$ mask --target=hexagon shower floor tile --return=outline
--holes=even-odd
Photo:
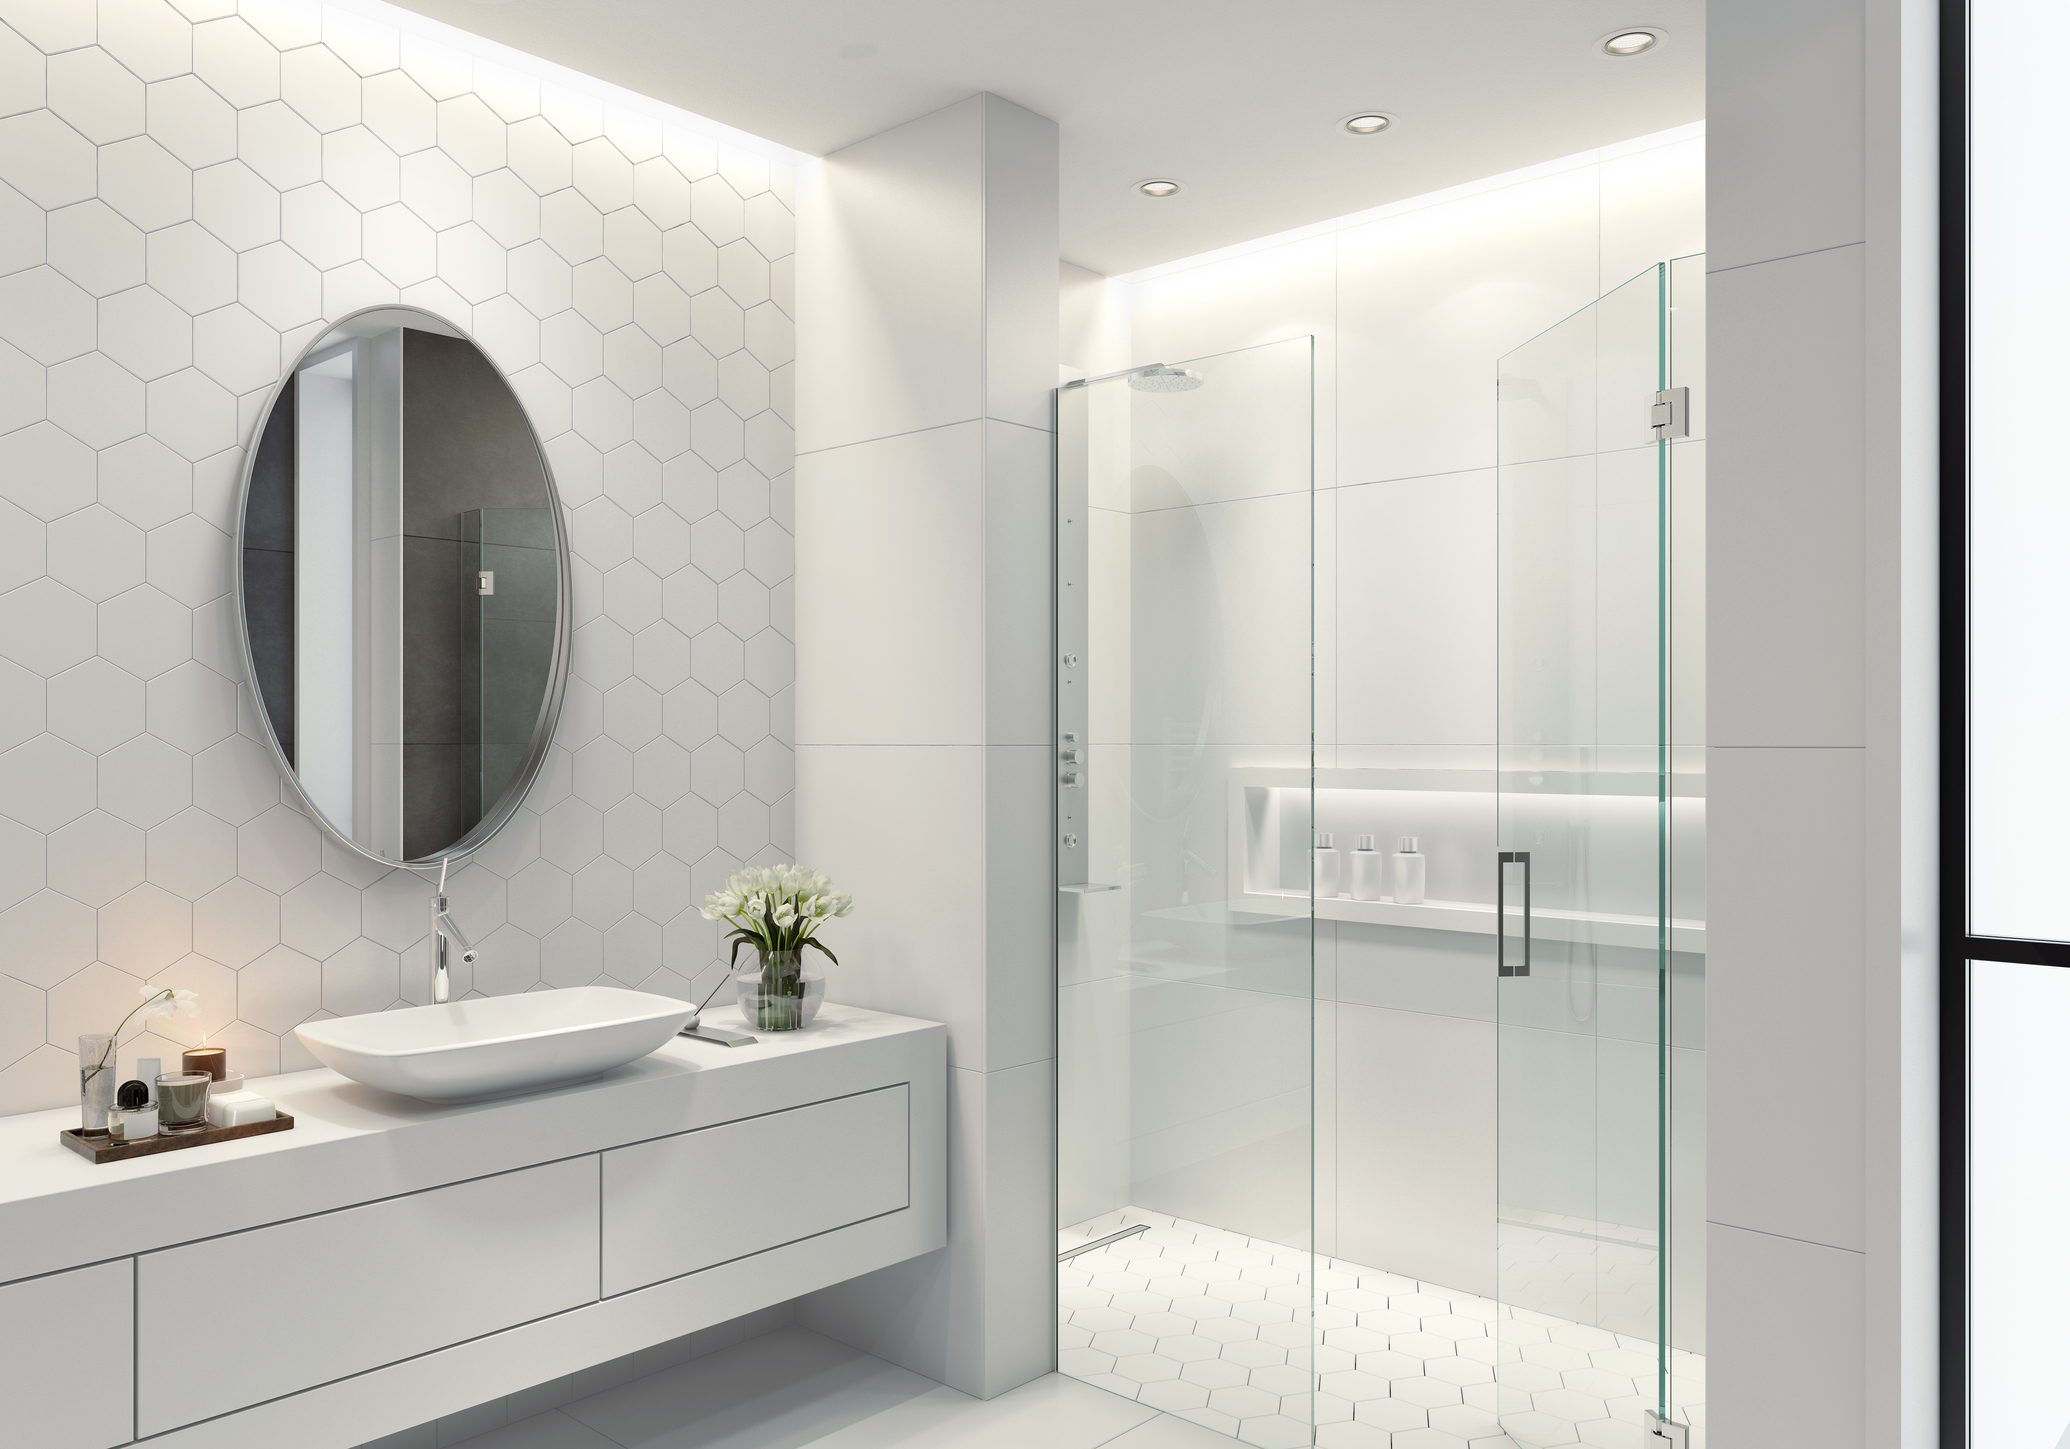
[[[1132,1207],[1068,1227],[1058,1235],[1060,1253],[1145,1222],[1149,1231],[1059,1264],[1059,1371],[1265,1449],[1548,1449],[1563,1445],[1641,1449],[1655,1347],[1647,1341],[1340,1260],[1318,1256],[1312,1290],[1308,1252]],[[1691,1425],[1692,1446],[1702,1446],[1704,1358],[1677,1351],[1672,1363],[1675,1408]],[[1562,1234],[1503,1229],[1504,1274],[1560,1256]]]
[[[787,857],[790,845],[792,219],[788,168],[703,134],[689,117],[536,75],[310,0],[183,5],[0,1],[0,956],[0,1114],[58,1106],[74,1097],[73,1042],[121,1013],[143,980],[202,991],[208,1030],[256,1074],[308,1063],[291,1033],[298,1022],[422,999],[425,882],[344,858],[283,798],[241,681],[229,558],[245,444],[283,364],[332,320],[364,306],[408,301],[469,327],[512,380],[544,439],[570,518],[577,631],[565,717],[540,782],[508,833],[453,879],[449,890],[484,954],[472,987],[491,994],[609,979],[674,995],[717,981],[717,934],[689,905],[739,864]],[[137,1051],[176,1052],[181,1043],[144,1038]]]

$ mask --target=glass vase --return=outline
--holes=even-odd
[[[824,996],[824,975],[817,967],[806,965],[799,951],[772,951],[761,953],[759,962],[735,975],[736,1000],[750,1029],[769,1032],[801,1029],[812,1021]]]
[[[108,1034],[85,1034],[78,1037],[78,1060],[80,1087],[81,1130],[88,1133],[105,1133],[119,1077],[114,1038]]]

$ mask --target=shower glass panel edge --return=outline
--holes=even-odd
[[[1498,363],[1497,690],[1497,939],[1497,1323],[1507,1363],[1497,1369],[1498,1418],[1518,1442],[1538,1442],[1544,1414],[1637,1418],[1637,1404],[1702,1436],[1702,965],[1703,959],[1702,282],[1700,258],[1655,266],[1514,350]],[[1688,388],[1665,435],[1654,435],[1657,394]]]
[[[1312,1442],[1315,1417],[1315,932],[1311,874],[1315,747],[1313,340],[1301,338],[1062,387],[1057,393],[1056,706],[1058,1370],[1221,1432],[1275,1443]]]

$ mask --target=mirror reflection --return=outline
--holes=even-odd
[[[240,600],[253,678],[284,769],[334,832],[366,854],[394,861],[435,860],[479,847],[514,806],[542,760],[558,705],[566,652],[565,552],[550,478],[529,419],[498,369],[456,327],[417,309],[387,308],[350,317],[312,345],[278,388],[250,463],[240,533]]]

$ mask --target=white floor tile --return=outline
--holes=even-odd
[[[467,1441],[467,1449],[621,1449],[612,1440],[555,1410],[535,1415]]]

